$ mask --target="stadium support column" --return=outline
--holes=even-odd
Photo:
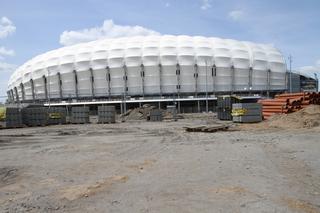
[[[162,95],[162,66],[163,65],[159,64],[159,85],[160,89],[159,87],[160,91],[160,98]]]
[[[177,83],[177,90],[178,98],[180,98],[180,90],[181,86],[180,81],[180,65],[178,64],[176,65],[176,69]]]
[[[14,98],[14,93],[13,89],[10,90],[12,100],[13,104],[14,102],[15,96]]]
[[[195,97],[199,96],[198,95],[198,66],[196,63],[194,66],[195,74],[194,72],[195,84]]]
[[[180,97],[180,91],[181,87],[180,78],[180,66],[178,62],[176,66],[177,83],[178,84],[177,86],[178,102],[178,110],[180,114],[180,99],[179,101]]]
[[[235,90],[235,69],[233,65],[231,67],[231,93],[233,94]]]
[[[7,100],[10,104],[11,102],[11,96],[9,91],[7,91]]]
[[[142,92],[144,98],[145,95],[145,85],[144,76],[145,78],[144,66],[145,65],[141,64],[141,74],[140,72],[141,76],[142,86]]]
[[[10,92],[11,91],[7,91],[7,99],[9,103],[12,103],[12,98]]]
[[[253,69],[251,66],[249,69],[249,77],[248,81],[249,93],[251,96],[252,87],[252,83]]]
[[[213,90],[215,94],[216,91],[216,68],[217,70],[215,63],[212,68],[212,72],[213,84]]]
[[[78,94],[79,96],[78,89],[78,79],[76,70],[73,70],[74,75],[75,87],[75,91],[76,97],[78,100]]]
[[[62,101],[63,98],[62,85],[62,81],[60,72],[57,73],[58,79],[59,92],[59,96]],[[49,99],[51,95],[49,91]],[[50,83],[49,86],[50,88]]]
[[[43,80],[44,85],[45,99],[48,100],[49,99],[48,94],[48,90],[47,79],[44,74],[42,78]]]
[[[33,102],[35,102],[35,96],[34,83],[32,78],[30,81],[31,85],[32,95]]]
[[[108,98],[110,101],[111,97],[111,82],[110,69],[108,65],[106,68],[106,77],[108,85],[108,92],[107,90],[108,94]]]
[[[16,96],[16,103],[19,103],[19,96],[17,88],[18,87],[14,87],[14,89]]]
[[[25,99],[25,91],[23,83],[20,84],[20,85],[22,97],[22,101],[26,100]]]
[[[95,99],[95,94],[94,87],[95,89],[94,84],[94,80],[93,69],[91,68],[89,69],[90,73],[91,86],[91,90],[92,94],[91,93],[93,99],[94,97]]]
[[[267,96],[270,97],[271,82],[271,71],[269,68],[267,71]]]

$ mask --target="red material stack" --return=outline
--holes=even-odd
[[[286,93],[278,95],[276,95],[274,99],[264,99],[259,101],[259,103],[261,103],[263,107],[263,115],[264,119],[268,119],[271,115],[276,114],[285,114],[297,111],[308,106],[310,104],[320,104],[320,93],[314,93],[316,92],[311,93],[307,92],[303,92],[299,93]]]

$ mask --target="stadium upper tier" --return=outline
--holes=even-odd
[[[236,91],[247,91],[282,90],[286,89],[286,66],[284,58],[277,49],[269,45],[210,37],[190,36],[177,36],[165,35],[163,36],[145,36],[110,39],[105,39],[64,47],[36,56],[18,68],[12,75],[8,84],[8,96],[13,100],[26,100],[54,98],[60,99],[94,97],[109,97],[125,95],[132,96],[141,96],[189,94]]]

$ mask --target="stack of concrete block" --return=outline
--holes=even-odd
[[[98,106],[98,123],[115,123],[116,117],[116,113],[115,106]]]
[[[71,123],[76,124],[82,124],[89,123],[89,107],[85,106],[81,106],[79,107],[72,107],[71,114]]]
[[[217,113],[218,119],[223,120],[232,120],[232,106],[234,103],[238,103],[240,102],[238,98],[233,96],[227,95],[225,96],[219,96],[217,99]]]
[[[9,107],[4,107],[4,117],[1,121],[1,122],[0,126],[4,128],[16,128],[21,127],[23,126],[22,119],[21,111],[19,108]]]
[[[22,119],[24,124],[28,126],[46,126],[47,124],[48,116],[47,112],[47,108],[43,107],[33,107],[29,108],[23,108],[22,111]]]
[[[246,123],[262,122],[262,105],[259,103],[237,103],[232,105],[232,114],[233,122]]]
[[[152,121],[162,121],[163,119],[162,111],[159,109],[152,109],[150,112],[149,120]]]
[[[66,124],[66,109],[62,107],[51,107],[47,109],[48,117],[48,125]]]

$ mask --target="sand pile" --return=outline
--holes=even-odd
[[[320,105],[311,105],[299,111],[289,114],[280,114],[274,115],[269,118],[267,122],[269,127],[280,128],[291,129],[304,128],[308,128],[315,127],[320,125]]]

